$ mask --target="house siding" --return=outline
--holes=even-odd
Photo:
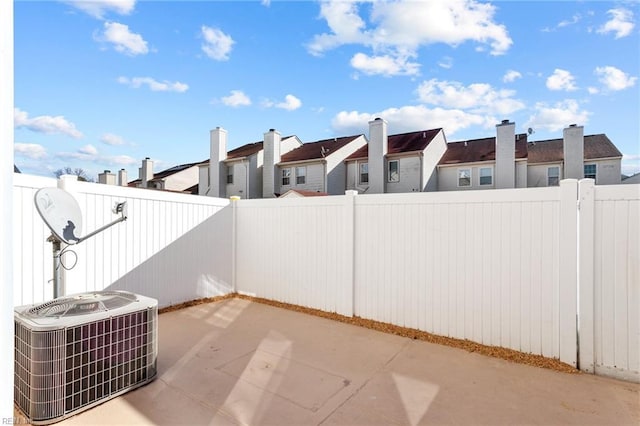
[[[447,145],[443,130],[440,131],[429,144],[424,151],[424,154],[422,160],[422,178],[421,187],[423,191],[436,191],[438,186],[438,176],[437,167],[438,163],[446,151]]]
[[[310,163],[283,165],[277,167],[277,175],[276,186],[279,194],[283,194],[291,189],[325,192],[325,166],[324,162],[314,162]],[[306,166],[306,180],[305,184],[296,184],[295,167]],[[291,168],[290,185],[282,185],[282,170],[286,168]]]
[[[592,160],[585,159],[583,164],[596,164],[597,173],[596,176],[596,184],[602,185],[621,184],[621,159]]]
[[[528,184],[527,173],[528,166],[526,161],[516,161],[516,177],[515,175],[516,183],[516,188],[526,188]]]
[[[458,164],[447,166],[440,166],[438,170],[438,191],[449,191],[470,190],[493,189],[495,188],[495,162],[491,161],[486,163],[462,164]],[[462,187],[458,186],[458,169],[471,169],[471,185]],[[486,167],[492,168],[493,172],[492,185],[480,185],[480,174],[479,170]]]
[[[563,166],[561,162],[557,162],[555,163],[551,163],[528,165],[527,170],[527,183],[529,187],[548,187],[548,167],[559,167],[559,180],[563,179],[564,173]]]
[[[225,178],[224,182],[226,182],[226,178],[230,168],[233,168],[233,184],[226,183],[226,191],[227,197],[236,196],[243,198],[247,198],[248,166],[249,166],[248,161],[238,160],[240,161],[226,162]]]
[[[327,193],[334,195],[342,195],[346,189],[347,175],[347,166],[343,160],[365,145],[367,142],[364,136],[359,136],[359,137],[327,156]]]
[[[163,179],[163,183],[162,187],[166,190],[183,191],[197,183],[199,178],[199,166],[193,166],[186,169],[168,176]]]
[[[421,162],[418,154],[408,157],[390,158],[385,161],[385,180],[386,188],[385,192],[390,193],[421,192],[422,188],[421,181]],[[389,162],[398,160],[399,164],[399,182],[388,182],[388,172]]]
[[[357,160],[355,161],[349,161],[346,166],[346,190],[355,190],[361,193],[364,193],[368,190],[369,186],[368,184],[359,184],[359,168],[361,163],[367,163],[367,160]]]

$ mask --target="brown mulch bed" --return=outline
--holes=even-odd
[[[210,303],[233,298],[238,298],[323,318],[366,328],[386,333],[437,344],[444,345],[514,362],[558,371],[573,374],[579,374],[579,370],[572,366],[562,362],[557,359],[544,357],[540,355],[529,354],[505,348],[485,345],[467,340],[441,336],[422,331],[358,317],[351,317],[286,303],[250,296],[232,293],[222,296],[200,299],[160,309],[159,313],[165,313],[205,303]]]

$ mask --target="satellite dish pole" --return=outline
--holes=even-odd
[[[61,244],[74,245],[79,243],[114,225],[127,219],[127,211],[126,202],[117,202],[112,212],[121,216],[117,219],[82,237],[78,236],[82,230],[82,217],[79,205],[71,194],[59,188],[42,188],[34,195],[34,203],[39,214],[52,233],[46,240],[52,243],[53,255],[53,268],[54,298],[61,297],[61,257],[62,253]]]

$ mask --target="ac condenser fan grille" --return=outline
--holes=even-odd
[[[129,305],[137,300],[137,296],[132,293],[117,291],[101,291],[81,294],[71,297],[59,298],[30,308],[25,314],[35,317],[62,317],[88,314],[120,308]]]

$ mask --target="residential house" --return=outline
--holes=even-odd
[[[356,190],[362,193],[389,193],[433,191],[437,189],[437,178],[436,167],[440,159],[446,150],[447,145],[444,131],[440,128],[393,135],[387,135],[387,122],[379,117],[369,123],[369,143],[346,158],[347,171],[346,190]]]
[[[344,159],[366,143],[366,138],[362,135],[328,139],[310,143],[302,143],[297,136],[282,137],[278,131],[271,129],[264,134],[263,141],[247,144],[226,153],[227,132],[219,127],[211,131],[211,160],[201,165],[199,194],[222,197],[239,196],[243,198],[274,198],[292,189],[333,194],[343,194],[346,171]]]
[[[142,161],[142,166],[139,170],[139,178],[128,183],[128,186],[190,193],[197,194],[198,189],[199,167],[205,161],[178,165],[157,173],[153,173],[153,161],[148,157]],[[126,181],[126,171],[120,170],[120,182]],[[105,175],[104,180],[109,179]]]
[[[210,132],[210,143],[211,157],[209,161],[201,163],[199,173],[199,194],[218,197],[225,197],[238,196],[242,198],[263,198],[264,170],[265,154],[269,161],[273,161],[275,138],[278,139],[278,152],[282,154],[302,146],[302,143],[297,136],[287,136],[283,138],[273,129],[264,134],[263,141],[249,143],[227,152],[227,130],[218,127]],[[275,171],[271,165],[271,178],[267,177],[266,182],[272,189],[275,181]],[[269,147],[266,155],[264,149],[265,143]],[[271,193],[275,192],[268,188]]]
[[[522,188],[527,187],[527,134],[515,134],[515,123],[505,120],[497,126],[497,136],[493,137],[457,142],[448,143],[446,151],[439,161],[437,168],[437,190],[441,191],[507,188]]]
[[[527,174],[528,187],[540,187],[558,185],[560,180],[568,178],[580,179],[585,178],[592,178],[599,185],[621,184],[621,163],[622,155],[605,134],[600,134],[583,136],[583,126],[571,125],[563,131],[563,139],[555,139],[528,143]]]
[[[332,138],[309,143],[305,143],[301,146],[285,154],[280,156],[280,160],[276,165],[278,180],[273,192],[278,195],[293,189],[301,191],[323,192],[333,195],[344,195],[347,170],[345,159],[359,149],[367,146],[367,141],[364,135],[360,135]]]

